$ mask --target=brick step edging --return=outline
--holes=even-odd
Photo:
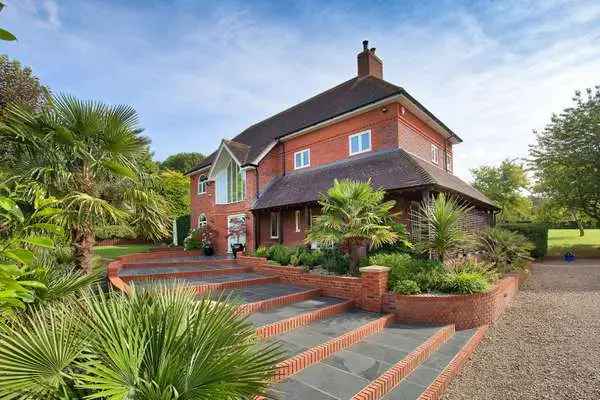
[[[274,382],[278,382],[304,369],[329,357],[335,353],[347,348],[355,344],[366,337],[382,330],[392,322],[394,318],[392,314],[389,314],[363,325],[358,328],[332,339],[325,343],[309,349],[286,360],[278,364],[274,379]]]
[[[197,294],[201,294],[207,291],[211,291],[223,289],[230,289],[241,288],[251,286],[272,283],[276,283],[280,282],[280,277],[276,276],[265,276],[265,277],[237,280],[225,282],[214,283],[210,283],[195,285],[190,285],[195,287]]]
[[[231,268],[218,268],[205,270],[195,271],[165,272],[161,272],[143,275],[137,275],[121,276],[122,279],[127,282],[132,281],[148,280],[159,279],[170,280],[189,277],[197,277],[221,275],[235,274],[249,272],[253,269],[246,267],[233,267]],[[121,269],[121,271],[128,268],[126,267]]]
[[[144,262],[144,260],[136,260],[129,262],[124,262],[123,267],[131,269],[155,268],[168,267],[173,267],[189,265],[199,265],[203,266],[207,265],[232,264],[237,264],[231,259],[208,260],[194,259],[190,259],[177,261],[159,262],[154,262],[150,258],[148,262]],[[244,265],[240,265],[241,268]]]
[[[485,335],[490,325],[485,325],[478,328],[474,335],[467,341],[446,367],[434,380],[419,397],[418,400],[437,400],[441,399],[445,391],[454,377],[458,374],[462,367],[475,350]]]
[[[301,301],[308,300],[318,296],[321,294],[320,289],[310,289],[308,290],[271,298],[251,303],[244,304],[238,307],[239,313],[242,315],[246,315],[261,311],[266,311],[278,307]]]
[[[421,364],[425,361],[443,344],[455,334],[454,325],[446,325],[438,330],[423,343],[401,360],[352,397],[351,400],[378,400],[395,388],[402,380],[410,374]]]
[[[328,306],[301,314],[282,320],[257,328],[256,332],[260,339],[264,339],[296,329],[296,328],[308,325],[313,322],[340,314],[347,311],[353,307],[353,300],[349,300],[340,303]]]

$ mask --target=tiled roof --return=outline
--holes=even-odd
[[[314,202],[318,200],[320,195],[332,186],[334,179],[349,179],[359,181],[366,181],[371,178],[372,186],[389,190],[431,186],[460,193],[481,203],[495,207],[492,201],[475,189],[455,176],[401,149],[394,149],[359,155],[347,159],[305,170],[294,171],[280,177],[275,178],[265,189],[253,206],[255,210]]]
[[[249,147],[246,162],[250,163],[258,157],[262,151],[279,138],[370,104],[386,98],[396,94],[404,93],[402,88],[378,78],[371,76],[353,78],[333,88],[319,94],[286,110],[249,127],[235,137],[233,141]],[[196,171],[211,164],[216,155],[215,151],[188,173]]]

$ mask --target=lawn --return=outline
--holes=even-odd
[[[125,245],[103,246],[96,246],[94,249],[94,254],[104,259],[113,260],[120,256],[133,253],[143,252],[148,250],[153,246],[149,244],[132,244],[130,245]]]
[[[587,229],[584,236],[580,238],[578,229],[549,229],[548,250],[548,256],[560,256],[569,250],[574,250],[576,257],[600,257],[600,229]]]

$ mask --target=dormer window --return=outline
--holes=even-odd
[[[202,194],[206,193],[207,181],[208,183],[207,177],[203,175],[199,177],[198,181],[197,194]]]
[[[310,149],[305,149],[294,154],[294,168],[297,169],[305,168],[310,166]]]
[[[436,145],[432,144],[431,147],[431,162],[436,165],[439,164],[439,149]]]
[[[366,131],[355,134],[349,136],[349,155],[351,156],[357,154],[363,153],[372,150],[371,143],[371,130]]]

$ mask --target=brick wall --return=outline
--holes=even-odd
[[[383,311],[394,313],[398,322],[411,323],[423,323],[444,325],[449,324],[455,324],[458,330],[468,329],[492,323],[496,321],[517,294],[520,282],[524,281],[525,275],[514,275],[506,276],[495,284],[493,289],[486,293],[470,295],[446,295],[442,296],[418,295],[399,295],[392,293],[387,293],[383,298]]]

